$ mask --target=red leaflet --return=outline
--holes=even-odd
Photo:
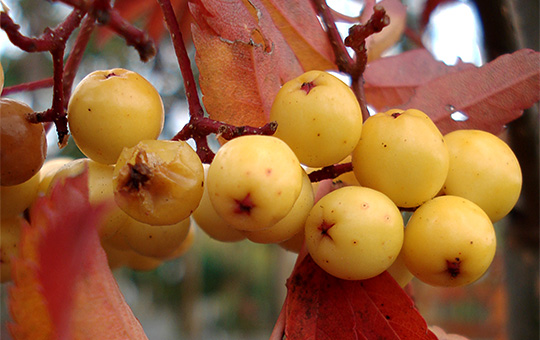
[[[279,75],[275,67],[273,55],[265,53],[262,48],[239,41],[230,42],[199,28],[195,24],[192,28],[194,43],[197,49],[196,60],[199,71],[199,82],[203,96],[202,100],[207,111],[212,119],[239,126],[246,125],[257,127],[266,124],[269,120],[269,114],[273,99],[280,87]]]
[[[105,206],[91,206],[88,201],[87,172],[77,177],[66,179],[65,183],[59,183],[54,187],[50,196],[39,198],[31,209],[30,215],[31,225],[24,226],[21,236],[20,255],[13,262],[14,287],[10,290],[10,310],[14,323],[9,326],[15,339],[126,339],[146,339],[143,330],[125,302],[109,269],[105,253],[101,247],[96,228],[106,209]]]
[[[236,125],[261,126],[268,122],[272,102],[283,81],[300,74],[302,70],[296,58],[273,24],[269,15],[262,5],[256,5],[255,1],[249,3],[249,7],[240,0],[231,1],[203,0],[190,3],[190,9],[197,24],[192,27],[193,39],[197,51],[196,60],[200,74],[199,79],[205,107],[211,118]]]
[[[282,83],[302,73],[302,69],[297,59],[281,33],[274,24],[270,15],[260,0],[245,1],[239,0],[230,1],[214,0],[197,0],[190,4],[190,8],[195,20],[201,29],[216,35],[225,42],[234,43],[243,43],[259,47],[276,61],[273,68],[279,73]]]
[[[428,329],[426,323],[414,306],[413,302],[395,281],[386,272],[374,278],[360,281],[351,281],[338,279],[328,274],[318,267],[308,255],[297,268],[287,283],[288,291],[286,306],[286,318],[285,335],[288,340],[361,339],[412,339],[417,340],[438,338]]]
[[[381,112],[391,107],[412,108],[421,110],[430,116],[444,134],[457,129],[480,129],[497,134],[501,131],[505,124],[519,117],[524,109],[528,108],[540,99],[540,70],[538,66],[540,62],[540,53],[531,50],[523,49],[511,54],[504,55],[481,67],[476,67],[470,64],[461,63],[455,66],[449,66],[437,61],[425,50],[417,50],[406,52],[394,57],[384,58],[369,64],[365,73],[367,102]],[[459,117],[454,113],[459,112]]]
[[[336,69],[334,53],[327,35],[324,31],[313,7],[311,1],[266,0],[258,0],[266,7],[272,18],[275,24],[302,65],[304,71],[315,69],[320,70],[327,70]]]
[[[416,108],[428,114],[437,125],[443,134],[458,129],[480,129],[496,134],[500,133],[506,124],[520,117],[524,109],[528,108],[540,100],[540,53],[532,50],[524,49],[513,53],[504,55],[479,68],[469,69],[448,74],[433,80],[417,88],[415,94],[403,108]],[[464,115],[461,119],[454,120],[457,110]]]
[[[366,99],[371,106],[380,111],[407,103],[415,93],[416,89],[434,79],[453,72],[477,68],[472,64],[460,63],[455,66],[449,66],[440,61],[435,60],[431,53],[425,49],[417,49],[404,52],[396,56],[382,58],[368,64],[367,68],[364,74]]]

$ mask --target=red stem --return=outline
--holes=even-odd
[[[378,5],[374,6],[374,12],[369,20],[363,25],[357,24],[352,26],[349,31],[349,36],[343,42],[336,27],[333,12],[326,4],[325,0],[312,0],[320,16],[325,27],[336,57],[336,63],[340,71],[347,73],[351,76],[352,85],[351,86],[357,98],[361,108],[363,119],[366,120],[369,116],[363,85],[363,73],[367,64],[367,59],[366,38],[373,34],[381,31],[384,27],[388,25],[390,20],[385,11],[382,7]],[[352,58],[346,50],[346,46],[351,47],[355,53],[355,58]]]
[[[318,170],[312,171],[314,172],[309,173],[309,177],[311,182],[319,182],[323,180],[329,179],[333,179],[345,173],[349,172],[353,170],[352,163],[348,162],[349,163],[343,163],[331,165]]]
[[[94,18],[100,23],[107,26],[125,39],[127,45],[132,46],[138,51],[141,61],[146,62],[153,58],[156,54],[156,49],[154,43],[145,32],[137,28],[120,16],[118,12],[110,6],[110,0],[95,0],[92,7],[89,10]]]
[[[3,96],[14,93],[25,91],[31,91],[49,87],[53,85],[54,81],[52,77],[47,78],[31,82],[9,86],[4,88],[1,94]]]
[[[418,48],[425,48],[421,35],[419,33],[408,26],[405,27],[404,35],[410,40],[416,44]]]
[[[191,67],[191,62],[187,52],[175,12],[171,4],[170,0],[158,0],[161,7],[164,18],[171,37],[184,82],[185,91],[188,103],[190,119],[189,123],[172,138],[174,140],[185,140],[193,138],[197,146],[197,152],[199,156],[204,163],[210,163],[214,156],[208,145],[207,136],[213,133],[227,140],[243,135],[252,134],[272,135],[275,131],[277,127],[276,123],[269,123],[261,127],[235,126],[214,120],[204,116],[204,111],[198,95],[197,86]]]
[[[64,66],[63,83],[63,92],[65,100],[64,101],[64,107],[67,108],[67,107],[71,93],[73,82],[82,59],[85,50],[95,26],[95,22],[94,18],[90,16],[86,16],[82,23],[81,27],[75,41],[74,45]]]
[[[63,89],[65,98],[70,98],[71,89],[76,73],[82,59],[83,54],[92,32],[95,26],[95,22],[93,18],[89,16],[86,16],[83,21],[82,25],[72,50],[64,66],[64,82]],[[53,77],[47,78],[31,82],[5,87],[2,92],[2,96],[23,91],[31,91],[54,86],[54,81]],[[65,108],[68,102],[66,99],[64,103]]]
[[[52,49],[51,53],[53,61],[53,69],[54,73],[53,78],[53,95],[52,106],[48,110],[41,112],[36,112],[27,116],[28,120],[34,123],[50,122],[53,121],[57,129],[58,141],[60,148],[64,147],[67,143],[68,136],[67,117],[64,107],[63,76],[63,64],[64,48]]]
[[[6,12],[0,12],[0,18],[1,26],[12,43],[19,48],[27,52],[39,52],[50,51],[65,46],[67,40],[75,28],[78,27],[85,13],[85,11],[78,9],[74,9],[67,18],[54,29],[46,28],[43,34],[37,38],[26,37],[19,32],[20,26],[16,24]]]
[[[191,67],[191,63],[184,42],[175,12],[169,0],[158,0],[173,43],[174,48],[183,78],[186,95],[188,103],[189,111],[191,117],[195,116],[202,117],[204,116],[204,112],[198,96],[198,93],[194,76]]]
[[[352,74],[352,69],[355,63],[354,59],[349,54],[345,46],[335,23],[335,19],[332,10],[327,5],[325,0],[312,0],[318,13],[321,17],[324,26],[333,49],[336,59],[336,64],[341,72]]]

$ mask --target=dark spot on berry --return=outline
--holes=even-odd
[[[301,85],[300,89],[305,91],[307,95],[311,90],[311,89],[315,87],[315,84],[312,82],[305,82]]]
[[[388,321],[389,320],[392,318],[388,315],[385,315],[385,317]]]
[[[454,261],[451,261],[447,260],[447,270],[451,277],[453,278],[457,277],[460,273],[460,265],[461,263],[460,258],[456,257]]]
[[[235,213],[242,214],[250,215],[252,208],[255,206],[250,196],[250,192],[241,200],[236,200],[234,201],[238,204],[237,205],[235,209]]]
[[[125,184],[122,186],[127,188],[129,192],[130,191],[139,191],[144,184],[151,179],[152,175],[151,168],[145,164],[138,162],[134,164],[128,164],[129,170],[129,174]]]
[[[332,237],[328,233],[329,229],[333,227],[336,224],[334,223],[331,224],[323,220],[322,224],[320,225],[318,229],[320,230],[322,236],[329,237],[332,241]]]

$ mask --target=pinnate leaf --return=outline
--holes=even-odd
[[[194,43],[197,47],[197,53],[195,59],[200,72],[199,77],[200,86],[203,96],[202,100],[210,118],[239,126],[243,125],[262,126],[268,122],[271,105],[271,99],[276,95],[280,85],[279,75],[273,66],[273,58],[265,53],[262,48],[239,41],[230,42],[223,40],[219,37],[197,27],[193,26],[192,30]]]
[[[481,67],[450,73],[435,79],[419,87],[409,102],[405,104],[403,108],[416,108],[428,114],[444,134],[457,129],[478,129],[497,134],[501,132],[506,124],[520,117],[524,110],[540,100],[540,53],[532,50],[524,49],[513,53],[504,55]],[[457,111],[465,115],[466,120],[454,120],[452,114]]]
[[[31,224],[24,225],[21,234],[20,255],[12,261],[14,286],[10,290],[9,299],[11,315],[13,319],[10,329],[14,339],[146,339],[140,324],[127,305],[108,266],[106,255],[101,247],[96,227],[107,209],[105,205],[93,206],[88,203],[87,171],[82,174],[57,183],[49,196],[39,198],[32,207],[30,214]]]
[[[416,89],[432,80],[452,72],[475,68],[474,64],[463,63],[461,62],[454,66],[449,66],[440,61],[437,61],[429,51],[425,49],[416,49],[401,53],[395,56],[386,57],[369,63],[364,75],[365,85],[365,93],[367,102],[377,110],[381,111],[388,108],[398,106],[407,103],[415,93]]]
[[[463,63],[453,66],[449,66],[437,61],[425,50],[417,50],[406,52],[394,57],[384,58],[369,64],[365,73],[367,102],[380,111],[394,107],[419,109],[429,115],[444,134],[457,129],[479,129],[497,134],[503,129],[504,125],[518,118],[524,110],[540,100],[540,52],[524,49],[513,53],[504,55],[481,67]],[[464,115],[462,120],[455,120],[453,114],[458,111]]]
[[[314,9],[311,1],[264,0],[260,0],[264,5],[270,14],[275,24],[300,62],[305,72],[306,71],[315,69],[320,70],[333,70],[337,69],[333,50],[327,35],[324,31]]]
[[[190,8],[196,24],[192,26],[193,39],[196,50],[196,61],[199,72],[200,87],[203,95],[204,106],[211,118],[236,125],[261,126],[268,122],[272,101],[283,82],[300,74],[302,70],[298,61],[273,23],[270,16],[258,1],[252,1],[247,4],[240,0],[227,1],[213,0],[201,0],[190,3]]]
[[[415,308],[413,302],[387,272],[368,280],[352,281],[339,279],[328,274],[315,264],[308,254],[294,271],[287,284],[288,292],[286,303],[286,314],[285,335],[288,340],[308,339],[312,340],[339,339],[412,339],[416,340],[431,339],[437,339],[435,335],[428,329],[426,323]]]

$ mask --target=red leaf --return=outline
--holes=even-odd
[[[106,207],[102,206],[91,206],[88,201],[87,171],[75,178],[66,178],[65,183],[60,182],[54,187],[50,196],[39,198],[31,209],[30,216],[31,225],[25,225],[22,231],[19,257],[13,260],[13,277],[14,285],[10,291],[10,310],[14,323],[9,326],[15,339],[126,339],[146,339],[143,330],[125,302],[109,269],[105,253],[101,247],[96,228]]]
[[[195,20],[201,29],[218,36],[222,41],[235,42],[241,42],[262,48],[264,52],[272,56],[275,61],[274,67],[278,72],[283,83],[303,72],[301,67],[293,52],[276,26],[267,10],[259,0],[244,1],[240,0],[227,1],[219,0],[197,0],[190,3],[190,8]]]
[[[308,254],[296,269],[287,284],[288,292],[286,303],[286,318],[285,335],[288,340],[307,339],[412,339],[416,340],[429,339],[437,339],[433,333],[429,331],[425,322],[415,308],[413,302],[389,274],[385,272],[375,278],[359,281],[351,281],[339,279],[328,274],[317,266]]]
[[[209,34],[209,32],[193,26],[192,30],[194,43],[197,48],[196,60],[199,71],[199,81],[205,108],[212,119],[239,126],[244,125],[261,126],[269,122],[269,114],[273,99],[280,87],[279,75],[275,69],[272,55],[267,54],[259,47],[238,41],[231,42],[222,40],[219,36]]]
[[[451,73],[435,79],[417,88],[413,97],[403,108],[413,108],[418,109],[428,114],[437,125],[443,134],[458,129],[480,129],[496,134],[500,133],[506,124],[520,117],[524,109],[528,108],[540,100],[540,53],[532,50],[524,49],[513,53],[504,55],[479,68],[469,69]],[[468,118],[464,121],[457,121],[452,118],[452,113],[458,111],[462,113]]]
[[[334,52],[327,35],[320,23],[311,1],[264,0],[260,0],[268,10],[275,24],[302,65],[304,71],[316,69],[319,70],[329,70],[336,69]]]
[[[407,103],[414,94],[418,87],[425,84],[434,79],[453,72],[475,68],[473,64],[460,63],[455,66],[449,66],[435,59],[430,52],[425,49],[416,49],[393,56],[380,59],[368,64],[367,68],[364,74],[365,86],[365,93],[367,102],[377,110],[382,111],[388,108],[398,106]]]
[[[114,3],[114,9],[124,18],[130,22],[134,22],[142,19],[144,27],[148,34],[154,41],[158,42],[163,38],[166,31],[162,12],[158,3],[154,0],[116,0]],[[185,44],[190,43],[190,28],[191,18],[188,9],[188,0],[170,0],[172,5],[178,18]],[[107,28],[98,30],[97,41],[99,45],[105,44],[115,33],[111,30]]]
[[[272,102],[282,83],[302,72],[300,65],[292,52],[273,24],[269,15],[258,1],[251,1],[248,6],[240,0],[229,1],[207,0],[199,0],[189,4],[196,23],[192,28],[194,44],[196,48],[196,60],[199,71],[200,88],[203,94],[203,103],[211,118],[236,125],[262,126],[268,122]]]

